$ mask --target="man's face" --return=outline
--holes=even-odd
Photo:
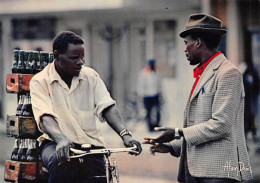
[[[83,59],[84,59],[85,54],[84,52],[84,48],[83,44],[69,44],[66,52],[62,54],[59,53],[56,59],[57,61],[57,69],[64,74],[71,77],[78,76],[84,63]]]
[[[197,50],[196,46],[197,40],[193,40],[191,36],[189,35],[184,38],[185,48],[184,50],[186,54],[187,60],[190,61],[190,65],[195,65],[199,64],[199,60],[197,56],[196,57]]]

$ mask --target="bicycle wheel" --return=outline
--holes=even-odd
[[[111,160],[112,163],[110,164],[111,176],[111,182],[109,183],[119,183],[120,182],[119,179],[119,173],[116,161],[113,157]]]

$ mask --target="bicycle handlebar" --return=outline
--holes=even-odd
[[[128,152],[133,153],[137,153],[139,152],[135,150],[137,150],[137,146],[135,144],[133,147],[119,148],[109,148],[99,149],[85,150],[81,150],[73,148],[70,148],[70,151],[75,155],[71,155],[70,158],[79,158],[87,155],[100,154],[108,154],[110,155],[111,153]]]

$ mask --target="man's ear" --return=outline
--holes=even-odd
[[[54,55],[54,59],[57,59],[59,55],[58,51],[56,50],[54,50],[53,55]]]
[[[202,42],[203,41],[199,38],[197,38],[196,43],[197,41],[196,46],[198,48],[201,46]]]

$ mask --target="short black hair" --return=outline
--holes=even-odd
[[[204,41],[207,47],[211,49],[213,49],[217,48],[220,43],[222,35],[213,33],[197,32],[193,32],[195,33],[191,33],[190,35],[194,40],[198,38],[199,38]]]
[[[53,53],[56,50],[60,53],[62,54],[66,52],[68,47],[69,42],[70,43],[75,44],[84,44],[84,42],[82,38],[78,35],[73,32],[69,31],[63,31],[54,38],[53,45]]]

